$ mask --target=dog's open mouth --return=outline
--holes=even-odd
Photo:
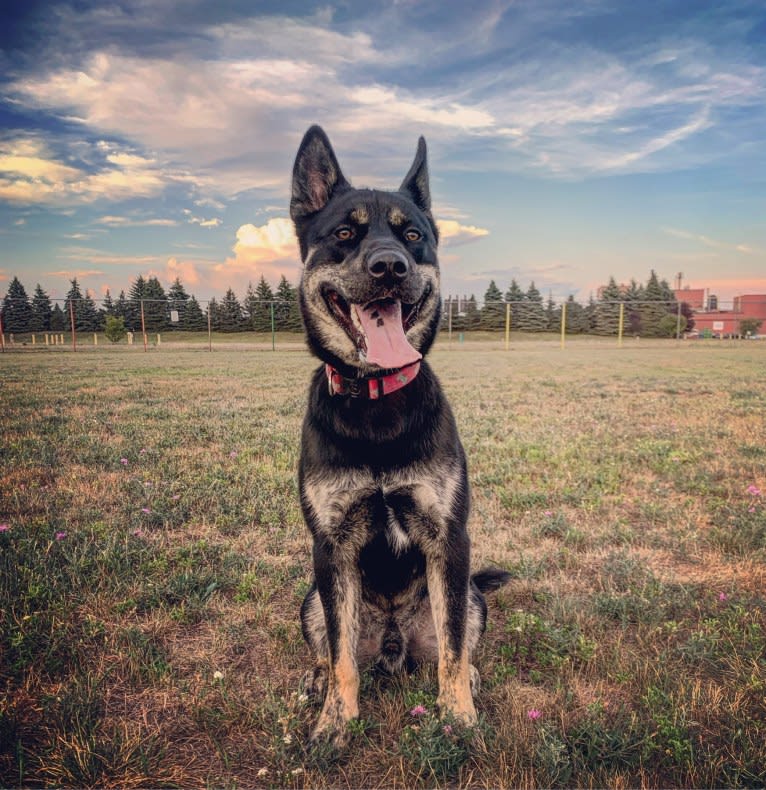
[[[384,298],[363,304],[351,304],[337,291],[327,289],[324,295],[331,314],[352,340],[364,361],[386,369],[399,368],[421,359],[422,355],[407,341],[406,332],[416,323],[420,309],[428,294],[428,289],[416,304],[405,304],[393,298]]]

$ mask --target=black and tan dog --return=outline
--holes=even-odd
[[[353,188],[343,175],[328,139],[320,127],[311,127],[301,143],[294,166],[291,209],[304,265],[299,296],[308,345],[325,364],[314,374],[303,428],[299,478],[302,509],[313,539],[315,581],[301,608],[303,632],[318,662],[306,681],[307,691],[325,699],[312,739],[329,739],[338,746],[346,740],[346,723],[358,715],[359,666],[372,663],[391,673],[424,661],[438,661],[439,708],[470,725],[477,719],[472,694],[478,689],[478,674],[469,659],[486,624],[487,608],[482,592],[504,585],[509,575],[493,568],[470,576],[470,543],[466,528],[469,500],[465,458],[451,410],[435,376],[423,358],[434,341],[440,318],[439,272],[436,252],[438,233],[431,211],[425,141],[421,137],[414,162],[397,193]]]

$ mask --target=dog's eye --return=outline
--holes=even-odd
[[[337,239],[341,241],[347,241],[353,238],[355,234],[353,229],[347,226],[341,226],[335,230],[334,234]]]
[[[422,239],[422,235],[419,231],[414,228],[409,228],[404,234],[405,239],[410,242],[416,242]]]

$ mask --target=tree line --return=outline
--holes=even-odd
[[[211,298],[204,309],[196,297],[188,293],[178,276],[166,291],[157,278],[139,275],[126,293],[123,289],[115,300],[108,290],[98,305],[74,277],[62,305],[51,299],[38,282],[31,297],[17,277],[13,277],[0,309],[5,333],[69,332],[73,316],[76,332],[102,332],[110,319],[118,319],[126,331],[140,332],[143,326],[147,332],[182,331],[206,331],[209,319],[211,330],[221,332],[258,331],[301,331],[297,289],[283,276],[274,290],[262,275],[256,286],[249,284],[241,301],[230,287],[221,299]],[[571,296],[566,300],[565,326],[568,334],[616,334],[622,302],[624,333],[653,337],[674,336],[677,328],[679,307],[681,314],[681,331],[693,328],[693,312],[686,303],[677,304],[672,288],[652,270],[645,286],[632,279],[629,286],[619,286],[613,277],[583,306]],[[503,331],[509,304],[512,330],[531,332],[560,331],[562,307],[549,295],[546,301],[533,282],[524,291],[513,278],[504,294],[492,280],[480,305],[474,296],[445,299],[444,322],[455,331]]]
[[[673,291],[665,280],[659,280],[653,269],[645,285],[639,284],[634,278],[628,286],[619,286],[613,276],[584,306],[570,295],[566,301],[565,328],[567,334],[589,334],[612,335],[617,334],[622,303],[623,319],[623,331],[627,334],[655,337],[670,337],[675,335],[679,324],[678,314],[680,309],[680,331],[690,331],[694,325],[692,308],[686,303],[678,303]],[[504,329],[509,304],[511,328],[515,331],[536,332],[560,332],[563,305],[556,303],[550,295],[545,300],[533,281],[524,291],[514,278],[504,294],[491,280],[480,307],[475,296],[448,299],[445,306],[447,319],[454,331],[482,330],[499,331]]]
[[[104,330],[110,318],[119,319],[126,331],[139,332],[144,328],[148,332],[176,331],[206,331],[209,323],[212,330],[222,332],[257,331],[301,331],[301,323],[296,290],[283,275],[275,291],[262,275],[256,286],[249,284],[242,302],[230,287],[221,299],[211,298],[204,309],[194,294],[189,294],[178,276],[166,292],[157,278],[139,275],[126,294],[123,289],[115,300],[107,289],[99,305],[80,285],[76,277],[72,279],[62,306],[54,302],[38,283],[31,298],[17,277],[13,277],[2,303],[3,328],[7,333],[56,332],[70,331],[73,318],[76,332],[98,332]]]

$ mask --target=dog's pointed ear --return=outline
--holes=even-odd
[[[326,206],[335,191],[351,186],[341,172],[337,159],[327,136],[321,127],[314,125],[307,131],[299,147],[293,170],[292,193],[290,208],[291,218],[295,221],[320,210]]]
[[[400,186],[399,191],[408,195],[421,210],[430,216],[431,204],[427,158],[426,140],[421,136],[419,140],[415,158],[411,167]]]

